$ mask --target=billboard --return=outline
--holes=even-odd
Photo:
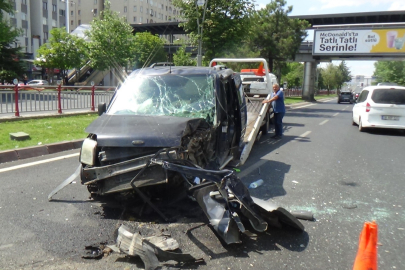
[[[362,29],[354,30],[356,29],[322,30],[315,30],[313,48],[313,55],[360,55],[364,54],[371,55],[386,55],[384,54],[392,55],[405,54],[405,28],[397,28],[393,29]]]

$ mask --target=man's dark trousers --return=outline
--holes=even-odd
[[[279,112],[281,113],[274,113],[275,131],[275,135],[281,137],[283,133],[282,120],[285,114],[284,112]]]

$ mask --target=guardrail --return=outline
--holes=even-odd
[[[108,103],[113,95],[114,91],[116,87],[108,86],[47,86],[41,87],[25,85],[23,86],[16,86],[11,85],[7,86],[0,86],[0,114],[11,113],[18,117],[23,112],[56,111],[61,114],[64,110],[81,109],[89,109],[95,112],[95,104],[102,103]]]

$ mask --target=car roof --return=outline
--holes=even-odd
[[[156,75],[163,75],[172,74],[181,75],[204,74],[208,75],[215,74],[229,73],[229,71],[234,72],[230,69],[221,69],[213,67],[205,67],[185,66],[156,66],[152,68],[149,67],[135,70],[128,76],[133,77],[139,75],[153,76]]]
[[[401,86],[395,86],[389,85],[383,86],[385,85],[381,85],[379,86],[370,86],[363,88],[363,90],[367,90],[372,91],[376,89],[396,89],[405,90],[405,87]]]

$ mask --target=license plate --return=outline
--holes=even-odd
[[[399,121],[399,116],[387,116],[383,115],[382,118],[382,120],[390,120]]]

